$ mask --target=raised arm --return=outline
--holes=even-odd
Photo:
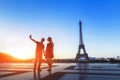
[[[30,35],[29,38],[36,43],[37,41],[32,38],[32,35]]]

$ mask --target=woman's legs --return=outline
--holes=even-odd
[[[49,67],[48,71],[51,71],[52,63],[52,58],[47,58],[48,67]]]

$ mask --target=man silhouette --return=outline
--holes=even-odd
[[[32,41],[36,43],[36,47],[35,60],[34,65],[34,69],[35,71],[38,63],[38,70],[42,71],[41,70],[40,68],[41,66],[42,60],[42,56],[44,52],[44,44],[42,43],[46,40],[43,38],[42,37],[40,41],[37,41],[32,38],[32,35],[29,36],[29,37]]]

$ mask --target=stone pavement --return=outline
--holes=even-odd
[[[95,64],[88,63],[90,64],[83,64],[67,63],[54,63],[52,67],[52,71],[50,72],[47,71],[48,67],[47,64],[43,63],[41,67],[42,71],[37,71],[39,70],[33,71],[33,64],[31,63],[1,63],[0,66],[0,80],[103,80],[101,79],[106,80],[120,80],[120,66],[119,66],[116,64],[107,64],[103,63],[99,64],[99,63],[97,64],[93,63]]]

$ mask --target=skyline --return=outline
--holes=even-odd
[[[99,57],[115,57],[120,56],[120,49],[119,51],[120,39],[119,35],[120,33],[120,21],[120,9],[119,11],[120,6],[120,4],[119,6],[120,1],[116,0],[64,0],[0,0],[0,27],[1,25],[0,34],[0,52],[3,52],[8,53],[16,57],[23,58],[23,59],[28,58],[34,58],[36,45],[29,39],[29,35],[32,35],[34,39],[38,40],[39,42],[40,38],[45,37],[46,40],[50,35],[53,39],[53,40],[55,47],[54,51],[55,57],[56,58],[75,58],[76,54],[78,50],[79,40],[79,23],[80,19],[82,21],[82,25],[83,39],[88,56]],[[47,41],[44,42],[45,46],[46,46]]]

